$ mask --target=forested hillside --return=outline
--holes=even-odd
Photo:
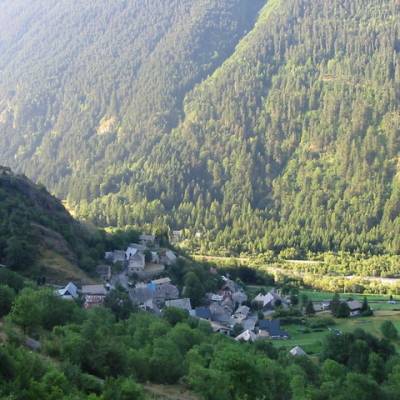
[[[36,277],[46,276],[51,279],[72,279],[81,280],[87,277],[79,267],[89,272],[95,265],[103,250],[100,234],[89,230],[71,217],[60,202],[49,194],[44,187],[35,185],[25,177],[13,174],[9,169],[0,166],[0,262],[20,273]]]
[[[203,233],[198,244],[202,251],[252,251],[293,247],[302,251],[347,250],[400,253],[400,38],[400,3],[395,0],[317,0],[151,1],[34,1],[24,8],[25,0],[3,0],[0,15],[0,159],[42,181],[76,208],[79,215],[103,225],[152,224]]]

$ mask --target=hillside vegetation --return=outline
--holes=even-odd
[[[377,253],[400,253],[400,113],[400,4],[394,0],[375,0],[165,1],[90,2],[86,1],[32,1],[32,6],[23,10],[23,0],[5,0],[0,13],[0,159],[42,181],[74,207],[78,215],[104,225],[149,224],[189,229],[191,238],[198,231],[203,234],[196,244],[202,251],[229,252],[276,250],[292,247],[302,251],[344,250]]]
[[[52,281],[72,279],[79,281],[89,280],[85,272],[90,272],[101,253],[102,247],[100,234],[89,230],[71,217],[59,200],[50,195],[43,186],[36,185],[23,176],[13,174],[8,168],[0,167],[0,261],[12,269],[21,273],[35,277],[45,276]]]

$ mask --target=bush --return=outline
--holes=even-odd
[[[381,331],[384,337],[391,340],[394,340],[398,338],[398,332],[392,321],[387,320],[383,322],[381,326]]]
[[[11,310],[12,305],[15,298],[15,292],[13,289],[6,285],[0,285],[0,318],[8,314]]]

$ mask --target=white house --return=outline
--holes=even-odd
[[[289,353],[293,356],[297,357],[298,356],[306,356],[306,354],[304,350],[299,346],[295,346],[295,347],[291,349]]]
[[[249,330],[246,330],[243,332],[234,339],[237,341],[254,342],[257,338],[256,334],[253,332]]]
[[[134,247],[129,246],[126,251],[125,253],[126,257],[127,261],[128,260],[135,255],[138,251],[138,249]]]
[[[57,289],[57,294],[64,299],[68,300],[72,300],[78,298],[78,289],[74,283],[70,282],[63,288],[58,290]]]

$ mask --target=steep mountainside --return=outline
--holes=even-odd
[[[235,251],[277,249],[293,247],[303,250],[345,250],[400,252],[400,38],[400,3],[395,0],[378,0],[156,1],[94,2],[34,1],[28,11],[20,12],[25,2],[5,0],[0,11],[0,49],[5,56],[0,60],[0,159],[40,179],[75,206],[79,214],[105,225],[153,223],[203,232],[199,242],[203,249]]]
[[[74,220],[59,201],[48,193],[44,187],[36,185],[23,176],[14,174],[7,168],[0,166],[0,262],[19,272],[34,276],[46,275],[50,280],[67,279],[84,280],[88,279],[81,267],[88,271],[93,265],[94,260],[90,258],[91,254],[95,259],[99,256],[93,248],[96,244],[95,234]]]

